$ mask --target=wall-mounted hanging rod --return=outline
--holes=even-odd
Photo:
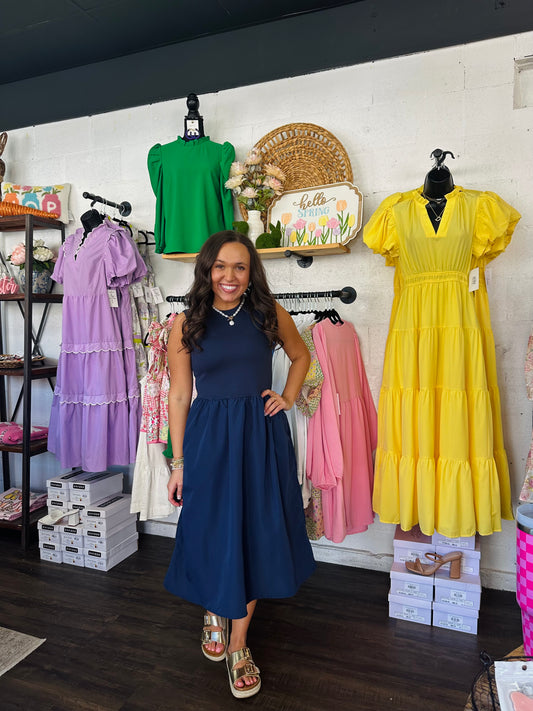
[[[355,289],[349,285],[340,290],[318,291],[277,293],[272,295],[275,299],[326,298],[339,298],[343,303],[348,304],[353,303],[357,297],[357,293]],[[180,303],[184,303],[187,297],[183,295],[181,296],[170,295],[166,297],[166,301],[170,303],[175,302]]]
[[[100,196],[95,195],[88,192],[83,192],[83,198],[91,200],[91,207],[97,202],[102,203],[105,205],[116,208],[118,209],[121,216],[125,217],[131,214],[132,208],[131,203],[125,201],[118,203],[108,200]]]

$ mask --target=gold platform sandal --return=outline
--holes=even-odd
[[[201,639],[202,645],[202,651],[205,657],[212,661],[218,662],[226,659],[227,640],[228,622],[227,618],[217,615],[204,614],[204,626]],[[206,649],[205,645],[212,642],[224,644],[224,649],[220,652],[214,652]],[[219,630],[215,630],[207,629],[209,626],[222,628]]]
[[[253,661],[249,647],[243,647],[235,652],[228,654],[226,660],[231,691],[236,698],[245,698],[255,695],[261,688],[260,671]],[[244,681],[244,677],[257,677],[257,681],[252,685],[247,686],[245,685],[241,688],[235,686],[235,682],[241,679]],[[246,660],[245,664],[239,667],[234,666],[243,660]]]

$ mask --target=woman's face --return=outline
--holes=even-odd
[[[222,246],[211,269],[211,284],[214,295],[213,305],[222,310],[229,310],[239,304],[242,295],[248,286],[250,278],[250,256],[246,247],[238,242],[228,242]]]

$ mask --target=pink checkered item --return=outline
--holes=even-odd
[[[533,655],[533,535],[521,529],[520,524],[517,527],[517,564],[516,568],[517,574],[517,587],[516,594],[518,603],[522,610],[522,622],[524,646],[524,651],[527,656]]]

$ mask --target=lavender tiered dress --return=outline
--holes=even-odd
[[[48,447],[59,459],[64,467],[80,466],[86,471],[101,471],[112,465],[124,465],[134,462],[141,417],[140,393],[136,373],[131,311],[128,285],[144,276],[146,267],[128,233],[107,219],[82,241],[83,232],[81,228],[67,238],[59,254],[52,278],[64,285],[62,341],[50,421]],[[119,307],[111,307],[108,289],[115,290]]]

